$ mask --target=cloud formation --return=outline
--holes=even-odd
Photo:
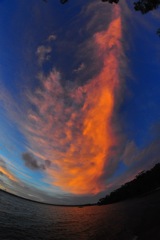
[[[0,159],[0,174],[1,176],[6,178],[11,181],[15,182],[19,182],[18,178],[10,171],[6,165],[4,160],[1,158]]]
[[[81,71],[85,69],[85,64],[83,63],[81,63],[77,68],[73,70],[75,73],[79,73]]]
[[[42,162],[38,161],[38,159],[37,159],[33,156],[34,155],[28,152],[26,152],[22,154],[22,158],[24,161],[26,166],[32,170],[46,170],[46,168],[50,167],[51,163],[50,160],[45,160]]]
[[[36,51],[36,53],[38,60],[39,65],[42,65],[44,62],[49,60],[50,58],[50,53],[52,52],[52,48],[49,46],[42,45],[38,47]]]
[[[106,185],[99,180],[104,173],[104,169],[110,164],[109,160],[110,148],[118,143],[117,142],[111,122],[113,116],[116,99],[116,94],[120,89],[120,57],[123,53],[121,42],[122,34],[121,17],[120,10],[118,7],[114,9],[111,23],[105,30],[94,33],[91,40],[94,44],[95,52],[95,58],[100,59],[102,66],[100,71],[83,85],[73,83],[72,86],[64,86],[62,76],[60,72],[54,69],[47,76],[41,73],[40,78],[41,86],[36,89],[34,93],[27,94],[32,107],[28,112],[28,124],[24,126],[25,134],[29,142],[31,151],[42,160],[49,159],[52,163],[52,167],[45,169],[52,184],[65,191],[76,194],[96,194],[105,189]],[[39,164],[35,158],[25,154],[23,157],[28,167],[36,169],[43,169],[44,165]]]
[[[18,194],[35,198],[53,200],[50,196],[44,197],[46,191],[50,191],[51,195],[61,193],[59,197],[61,202],[63,196],[67,198],[73,194],[76,202],[78,197],[82,199],[84,193],[86,198],[92,194],[100,194],[107,189],[115,188],[119,184],[135,176],[138,171],[142,170],[157,161],[159,141],[157,140],[140,150],[133,139],[128,139],[123,132],[122,121],[117,110],[121,103],[124,96],[123,92],[124,76],[123,68],[126,63],[123,46],[123,41],[126,47],[128,41],[124,41],[122,30],[122,23],[124,19],[118,6],[110,6],[97,1],[84,5],[76,19],[63,28],[58,30],[58,40],[56,35],[51,34],[48,38],[44,37],[43,44],[37,48],[36,53],[38,64],[38,72],[33,76],[24,76],[25,81],[28,77],[35,80],[24,86],[17,98],[17,93],[13,94],[12,88],[6,91],[0,85],[0,100],[5,111],[6,117],[5,122],[15,130],[18,129],[15,135],[3,134],[8,137],[3,140],[20,149],[19,135],[23,140],[22,147],[13,165],[22,161],[25,174],[20,173],[23,168],[15,169],[6,164],[1,165],[0,176],[12,185]],[[121,162],[127,169],[124,175],[114,175]],[[122,9],[131,21],[130,12],[124,1]],[[53,60],[52,51],[53,44],[55,46],[54,63],[45,64],[48,59]],[[21,179],[22,185],[14,179],[16,173]],[[36,180],[39,175],[43,178],[41,183]],[[44,193],[39,190],[44,182]],[[125,27],[128,34],[128,27],[126,23]],[[85,24],[80,23],[82,17]],[[30,184],[24,184],[23,179]],[[16,152],[12,148],[12,155]],[[6,150],[11,152],[11,147]]]
[[[34,86],[32,90],[27,89],[25,97],[26,103],[16,110],[15,106],[11,111],[12,105],[9,109],[10,114],[14,115],[14,120],[18,125],[27,142],[26,151],[21,155],[26,167],[32,170],[36,170],[45,171],[46,177],[44,181],[49,182],[63,191],[75,194],[96,194],[106,189],[106,179],[102,182],[102,178],[107,172],[107,177],[113,173],[119,159],[114,159],[115,155],[114,151],[119,141],[115,133],[115,127],[112,121],[117,103],[117,97],[121,90],[122,80],[120,75],[122,56],[124,55],[121,41],[122,37],[122,21],[119,6],[113,8],[106,25],[102,22],[94,29],[93,27],[99,18],[100,14],[93,18],[90,24],[87,24],[86,30],[90,30],[90,36],[79,48],[78,53],[85,54],[85,59],[91,59],[88,65],[80,59],[77,69],[71,71],[79,74],[85,68],[86,75],[90,77],[81,77],[75,81],[69,81],[70,84],[66,84],[65,74],[61,71],[54,67],[48,74],[44,74],[42,69],[38,76],[38,86]],[[48,46],[40,45],[37,50],[38,63],[42,66],[44,62],[48,60],[52,49]],[[87,11],[95,10],[95,4],[91,4]],[[47,42],[55,40],[55,36],[50,35]],[[49,163],[46,159],[50,159]]]
[[[33,186],[32,181],[34,179],[30,179],[29,175],[27,180],[31,180],[26,183],[26,178],[25,181],[21,179],[16,176],[15,171],[13,174],[12,167],[13,169],[15,165],[9,164],[8,160],[2,157],[0,157],[0,188],[5,189],[9,192],[22,197],[33,200],[42,202],[59,204],[63,204],[65,203],[64,199],[68,200],[67,201],[72,203],[72,202],[67,195],[63,194],[63,198],[61,193],[60,192],[53,188],[52,189],[47,187],[42,186],[42,183],[38,182]],[[50,162],[46,160],[46,166],[49,167],[50,163]],[[54,198],[55,193],[56,191],[56,195]],[[23,173],[20,174],[24,175]]]
[[[52,42],[50,41],[55,41],[57,38],[58,37],[54,34],[53,34],[49,35],[49,37],[47,39],[47,41]]]

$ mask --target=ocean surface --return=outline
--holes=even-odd
[[[59,207],[41,204],[24,200],[13,196],[1,191],[0,192],[0,240],[104,240],[160,240],[160,190],[147,196],[119,203],[104,206],[76,207]]]

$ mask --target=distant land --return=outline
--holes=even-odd
[[[119,188],[113,191],[108,195],[107,195],[103,198],[100,199],[97,204],[99,205],[103,205],[110,204],[133,198],[146,195],[160,189],[160,163],[157,163],[153,168],[147,171],[143,171],[138,174],[132,181],[128,182],[127,182]]]
[[[90,203],[86,204],[81,204],[75,205],[77,204],[71,205],[59,204],[55,204],[43,202],[38,201],[34,200],[33,200],[19,196],[9,192],[3,189],[0,189],[0,195],[2,191],[3,192],[7,194],[15,197],[20,199],[24,199],[23,200],[35,203],[46,205],[50,205],[58,207],[80,207],[93,206],[97,205],[97,203],[93,204],[95,203],[91,204]]]
[[[157,163],[153,168],[147,171],[143,171],[138,174],[133,180],[124,184],[119,188],[113,191],[108,195],[107,194],[104,198],[98,199],[100,200],[96,203],[90,204],[91,203],[85,204],[81,204],[75,205],[77,204],[71,205],[59,204],[55,204],[37,201],[22,197],[6,191],[7,190],[1,189],[0,188],[0,193],[4,192],[17,198],[21,199],[35,203],[46,205],[49,205],[63,207],[83,207],[88,206],[105,205],[114,203],[122,201],[129,199],[135,198],[140,196],[144,196],[153,192],[157,190],[160,190],[160,163]]]

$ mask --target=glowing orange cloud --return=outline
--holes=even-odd
[[[97,55],[96,57],[104,64],[100,73],[92,79],[85,85],[71,89],[64,89],[60,82],[61,75],[55,70],[47,77],[41,76],[42,87],[37,89],[34,95],[29,96],[31,103],[37,108],[36,112],[31,110],[27,113],[30,124],[26,126],[26,129],[29,142],[32,147],[31,151],[43,160],[48,158],[52,163],[52,168],[47,169],[47,173],[53,184],[59,187],[63,190],[76,194],[95,194],[105,189],[105,185],[100,182],[100,178],[104,172],[104,168],[107,164],[110,147],[114,145],[116,141],[113,132],[111,121],[113,114],[115,103],[115,93],[119,87],[119,67],[120,69],[119,59],[122,53],[122,49],[120,41],[122,33],[121,18],[119,8],[115,8],[114,15],[115,16],[106,30],[95,34],[93,38]]]
[[[0,167],[0,172],[1,172],[9,179],[15,182],[18,182],[18,179],[9,171],[1,166]]]

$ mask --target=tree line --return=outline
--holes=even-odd
[[[150,11],[154,10],[158,8],[160,4],[160,0],[140,0],[136,2],[133,2],[134,8],[136,11],[140,11],[143,14],[148,13]],[[117,3],[120,1],[118,0],[101,0],[102,2]]]
[[[133,2],[134,8],[136,11],[140,11],[143,15],[144,14],[148,12],[158,8],[160,4],[160,0],[140,0],[136,2]],[[119,3],[119,0],[100,0],[103,2],[116,3],[116,4]],[[61,3],[64,4],[68,2],[70,0],[60,0]],[[47,0],[43,0],[45,1]]]
[[[139,11],[143,14],[145,14],[153,10],[157,9],[160,5],[160,0],[138,0],[140,1],[133,2],[133,4],[135,11]],[[116,4],[119,3],[119,0],[100,0],[103,2],[114,3]],[[67,3],[70,0],[60,0],[60,3],[63,4]],[[160,37],[160,28],[158,28],[157,33]],[[48,0],[43,0],[46,1]]]
[[[145,194],[154,190],[160,187],[160,163],[157,163],[153,168],[147,171],[143,171],[138,174],[132,181],[126,183],[119,188],[113,191],[108,195],[107,195],[103,198],[100,199],[97,204],[99,205],[103,205],[117,202],[132,198]]]

